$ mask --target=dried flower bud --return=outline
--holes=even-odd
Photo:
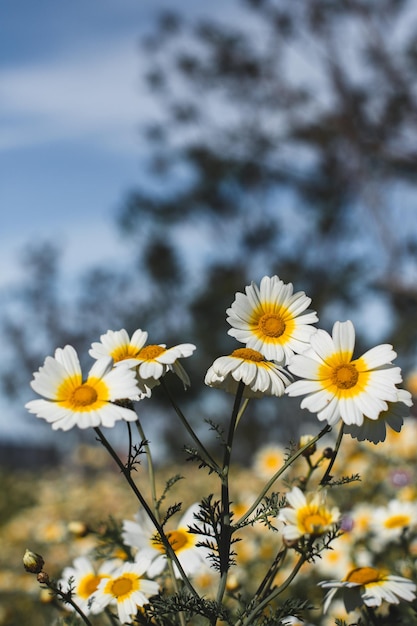
[[[299,444],[299,448],[301,448],[305,446],[308,442],[314,439],[315,438],[311,435],[303,435],[300,437]],[[316,445],[314,442],[312,445],[307,448],[302,452],[302,456],[308,457],[312,455],[316,452]]]
[[[24,567],[27,572],[35,574],[39,574],[42,570],[44,564],[44,560],[42,556],[27,549],[26,549],[25,553],[23,557],[23,563]]]
[[[49,577],[49,576],[46,572],[42,571],[37,574],[37,579],[39,583],[44,584],[48,584],[50,580]]]
[[[333,449],[330,447],[326,447],[323,452],[323,456],[324,458],[331,459],[333,455]]]

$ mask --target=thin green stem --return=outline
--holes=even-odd
[[[193,429],[184,415],[175,401],[166,384],[163,378],[160,379],[162,388],[163,388],[177,415],[183,425],[197,446],[204,459],[212,470],[219,474],[221,470],[220,469],[217,463],[210,454]]]
[[[144,447],[147,460],[148,472],[152,500],[153,506],[153,511],[159,523],[160,522],[159,509],[158,505],[158,501],[156,493],[156,484],[154,467],[153,460],[149,444],[140,421],[138,417],[136,422],[136,426],[142,443]]]
[[[70,605],[78,614],[83,621],[87,626],[92,626],[92,624],[88,618],[81,609],[71,597],[71,592],[65,592],[60,589],[54,582],[49,581],[45,583],[47,587],[53,591],[57,596],[61,598],[63,602]]]
[[[156,483],[155,474],[152,455],[149,444],[139,418],[138,418],[136,422],[137,429],[143,445],[145,449],[145,453],[147,458],[149,480],[154,514],[159,524],[160,522],[160,518],[158,502],[156,491]],[[171,557],[167,554],[167,562],[174,590],[177,594],[179,590]],[[185,626],[185,620],[184,616],[181,612],[179,615],[181,626]]]
[[[121,460],[104,435],[98,427],[93,427],[100,441],[117,464],[126,480],[154,526],[159,536],[167,554],[175,564],[186,587],[194,597],[199,598],[198,594],[192,585],[184,571],[179,560],[168,539],[162,527],[142,494],[137,487],[130,474]]]
[[[235,427],[236,429],[247,407],[249,402],[249,398],[245,398],[242,403],[242,405],[237,416],[236,423]]]
[[[300,557],[291,573],[282,585],[274,589],[260,602],[256,606],[248,615],[244,620],[242,615],[234,626],[249,626],[253,623],[255,619],[269,603],[289,587],[306,560],[306,557],[303,553]]]
[[[320,482],[320,485],[326,485],[332,478],[331,474],[330,474],[340,447],[343,435],[344,427],[344,422],[342,421],[333,453],[332,457],[326,470]]]
[[[331,426],[327,425],[320,431],[320,433],[303,446],[296,451],[285,463],[272,477],[266,484],[252,505],[245,513],[235,524],[235,526],[239,526],[252,514],[276,481],[308,447],[315,443],[331,430]]]
[[[239,411],[241,404],[245,385],[241,380],[237,389],[227,437],[224,447],[224,452],[222,469],[221,474],[221,497],[222,515],[220,523],[220,541],[218,545],[220,561],[220,581],[216,600],[219,607],[220,606],[225,592],[228,572],[230,564],[230,552],[232,531],[230,509],[229,480],[229,475],[234,436],[236,429],[237,422],[241,414]]]

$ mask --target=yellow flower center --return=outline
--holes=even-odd
[[[258,324],[259,329],[263,335],[276,338],[281,336],[286,330],[286,325],[284,320],[279,314],[275,313],[266,313],[260,317]]]
[[[175,553],[178,553],[185,549],[192,547],[195,543],[195,536],[186,529],[179,528],[175,530],[169,531],[165,534],[168,540]],[[152,541],[153,548],[154,547],[162,552],[165,552],[165,549],[159,537],[156,536]]]
[[[405,514],[398,514],[386,519],[384,523],[384,526],[389,529],[399,528],[408,526],[410,523],[410,516]]]
[[[265,357],[259,352],[250,348],[240,348],[235,350],[231,354],[231,356],[242,359],[257,362],[265,361]]]
[[[108,386],[102,379],[94,378],[90,378],[83,384],[78,377],[75,378],[69,377],[62,382],[59,386],[56,393],[57,402],[64,407],[75,411],[82,412],[95,410],[103,406],[110,398],[110,392]]]
[[[334,367],[333,371],[331,375],[331,380],[333,384],[340,389],[349,389],[353,387],[357,384],[359,378],[359,374],[354,364],[351,363],[347,364],[342,364]]]
[[[104,578],[108,578],[108,575],[98,575],[91,573],[84,576],[80,581],[77,588],[77,594],[82,598],[86,599],[90,597],[97,589],[100,582]]]
[[[152,360],[156,358],[166,351],[166,348],[158,345],[148,345],[141,349],[136,356],[143,360]]]
[[[351,582],[356,583],[362,585],[378,582],[381,578],[381,573],[376,568],[370,567],[363,567],[361,568],[357,568],[350,571],[345,578],[345,582]]]
[[[127,572],[117,578],[109,580],[104,589],[104,592],[110,594],[119,601],[123,601],[140,588],[139,576],[136,574]]]
[[[323,387],[338,397],[350,398],[363,393],[366,389],[371,375],[366,362],[362,357],[353,361],[352,362],[350,353],[337,352],[327,357],[325,363],[319,366],[318,375]]]
[[[84,407],[95,403],[97,399],[97,391],[91,386],[85,383],[73,391],[70,399],[74,407],[79,406]]]
[[[115,363],[126,359],[135,358],[138,354],[139,350],[137,347],[130,344],[126,344],[128,345],[119,346],[112,351],[110,355]]]
[[[316,506],[308,505],[298,510],[298,525],[302,532],[305,534],[319,535],[326,531],[333,521],[332,514],[324,506]]]

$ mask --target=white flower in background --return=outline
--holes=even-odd
[[[191,575],[197,572],[203,563],[207,563],[208,549],[196,545],[205,537],[196,533],[190,532],[189,527],[199,526],[194,516],[199,510],[199,504],[191,505],[181,518],[176,528],[164,531],[186,575]],[[124,519],[122,535],[124,541],[127,545],[137,549],[139,557],[145,556],[151,562],[147,570],[148,575],[152,577],[160,574],[166,566],[167,560],[165,548],[161,540],[155,533],[155,529],[148,519],[142,513],[138,513],[137,522]],[[176,578],[181,578],[181,574],[174,562],[174,570]]]
[[[105,354],[112,357],[116,365],[122,363],[132,368],[136,368],[138,379],[144,383],[146,389],[150,389],[158,384],[159,379],[170,370],[177,375],[186,387],[190,385],[189,377],[178,359],[191,356],[195,349],[195,345],[186,343],[169,348],[164,344],[154,345],[145,345],[148,337],[148,333],[139,329],[134,332],[131,339],[125,329],[117,331],[109,331],[100,337],[100,342],[93,343],[89,354],[94,358],[99,358]]]
[[[269,444],[261,447],[255,454],[253,462],[253,470],[258,477],[265,480],[269,480],[285,463],[285,450],[280,446],[276,444]]]
[[[362,426],[365,417],[376,421],[382,412],[388,410],[388,402],[397,402],[398,390],[395,385],[402,381],[400,367],[394,367],[391,362],[396,356],[391,345],[385,344],[374,347],[356,359],[352,359],[355,341],[355,330],[351,321],[334,323],[332,337],[325,330],[317,330],[310,338],[311,348],[302,355],[295,355],[288,368],[291,372],[302,379],[288,386],[286,392],[291,396],[306,395],[301,404],[301,408],[306,408],[311,412],[316,413],[320,421],[326,420],[329,425],[334,425],[341,418],[345,424]]]
[[[398,541],[403,533],[409,529],[415,529],[417,526],[417,502],[402,501],[394,499],[389,501],[387,505],[378,507],[374,510],[370,524],[370,529],[374,536],[372,542],[374,549],[379,552],[384,549],[385,545],[390,542]]]
[[[142,577],[149,564],[147,558],[139,559],[134,563],[127,562],[111,573],[110,577],[102,580],[93,596],[91,610],[95,612],[101,611],[110,604],[117,605],[118,616],[121,623],[132,623],[139,607],[147,604],[149,597],[157,594],[159,590],[159,586],[157,582]]]
[[[82,611],[87,615],[91,612],[96,613],[102,611],[98,606],[91,607],[91,599],[103,579],[109,579],[112,573],[121,563],[117,560],[104,561],[97,569],[87,557],[81,556],[74,559],[73,566],[69,566],[64,569],[61,576],[60,585],[64,592],[71,586],[72,592],[72,598]],[[70,604],[63,604],[69,610],[73,610]]]
[[[340,513],[337,507],[330,508],[326,505],[324,492],[313,492],[305,495],[298,487],[294,487],[291,491],[286,494],[286,499],[290,506],[281,509],[277,519],[285,524],[282,530],[282,534],[285,540],[291,541],[296,540],[304,536],[319,536],[333,528],[340,518]]]
[[[239,348],[230,355],[217,358],[207,372],[205,378],[205,384],[212,387],[223,389],[229,393],[235,394],[241,380],[245,385],[242,397],[251,398],[257,398],[265,396],[282,396],[290,380],[284,369],[275,363],[269,361],[259,352],[250,348]]]
[[[306,311],[311,302],[304,292],[293,293],[293,287],[291,283],[285,284],[276,276],[264,276],[261,281],[259,287],[253,282],[245,288],[245,294],[236,293],[235,300],[227,312],[227,321],[232,327],[227,333],[245,345],[263,354],[267,360],[276,360],[281,364],[286,365],[293,355],[304,351],[308,346],[310,336],[315,329],[310,325],[318,321],[316,313],[312,311]]]
[[[375,444],[385,441],[387,434],[387,429],[388,425],[393,431],[399,433],[404,423],[404,417],[408,416],[410,412],[409,407],[413,405],[411,393],[403,389],[397,389],[397,402],[388,402],[388,409],[381,412],[377,420],[372,420],[365,417],[362,426],[357,426],[356,424],[346,425],[344,432],[351,435],[351,437],[361,441],[367,440]]]
[[[44,364],[34,375],[31,385],[34,391],[45,398],[28,402],[25,407],[32,413],[52,424],[53,429],[68,430],[75,426],[82,429],[101,426],[112,427],[117,420],[135,421],[138,415],[132,410],[114,403],[119,400],[138,400],[138,389],[134,372],[125,367],[114,369],[111,357],[100,358],[91,368],[85,381],[83,381],[81,368],[77,353],[72,346],[67,345],[63,349],[57,348],[54,357],[46,357]]]
[[[401,577],[388,574],[373,567],[360,567],[350,571],[342,581],[333,580],[320,582],[318,585],[325,589],[331,589],[325,597],[323,610],[326,612],[330,604],[337,593],[341,593],[346,610],[349,612],[363,605],[371,607],[379,607],[384,601],[390,604],[397,604],[402,600],[412,602],[415,598],[416,585],[411,580]]]

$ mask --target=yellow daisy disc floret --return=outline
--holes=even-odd
[[[398,398],[398,390],[395,385],[402,381],[400,368],[392,366],[392,360],[397,356],[390,344],[376,346],[356,359],[352,359],[355,341],[355,331],[351,321],[334,323],[332,336],[323,330],[317,330],[310,340],[310,349],[302,355],[295,355],[287,368],[302,379],[290,384],[286,390],[289,396],[306,396],[301,403],[301,407],[317,414],[319,420],[325,420],[332,426],[341,418],[345,424],[361,426],[365,418],[376,421],[380,414],[388,409],[388,402],[396,402]]]
[[[276,276],[264,276],[261,281],[259,287],[253,282],[245,288],[245,294],[237,293],[233,304],[227,311],[227,320],[232,327],[228,333],[247,346],[262,353],[266,359],[277,361],[281,364],[286,365],[294,354],[304,351],[308,346],[309,337],[315,329],[310,325],[317,322],[317,316],[315,312],[306,310],[312,301],[302,292],[293,293],[293,287],[291,283],[285,284]]]
[[[352,611],[364,605],[370,607],[378,607],[384,602],[391,604],[397,604],[401,601],[411,602],[415,599],[416,585],[412,580],[391,574],[373,567],[359,567],[349,571],[343,580],[322,581],[318,584],[325,589],[329,589],[324,601],[323,609],[325,613],[336,594],[340,594],[347,612]]]
[[[45,398],[30,401],[25,405],[28,410],[52,424],[53,429],[68,430],[74,426],[81,428],[96,427],[101,425],[112,428],[117,420],[135,421],[137,417],[133,410],[117,405],[115,401],[124,399],[137,400],[139,391],[137,386],[135,374],[127,367],[113,368],[113,361],[109,356],[97,360],[83,383],[81,368],[77,353],[72,346],[67,345],[62,349],[56,349],[54,357],[47,356],[42,367],[35,373],[31,385],[34,391]]]

